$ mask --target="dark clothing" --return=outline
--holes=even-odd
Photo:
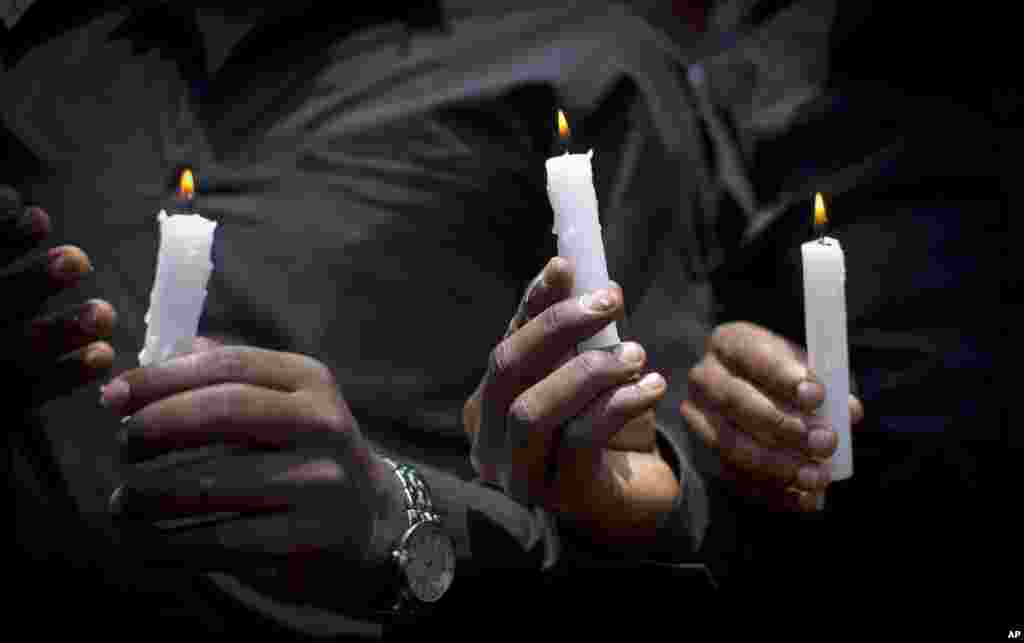
[[[323,37],[309,26],[333,23],[314,13],[290,37],[286,20],[262,42],[251,38],[217,76],[207,79],[175,46],[151,48],[125,28],[126,14],[109,13],[18,58],[4,77],[4,122],[43,171],[21,185],[54,214],[59,239],[83,245],[97,266],[93,288],[120,310],[117,371],[134,365],[157,245],[154,217],[179,166],[193,165],[200,180],[198,210],[219,221],[214,276],[201,331],[237,334],[250,344],[311,354],[332,367],[363,429],[382,449],[423,467],[444,497],[462,556],[452,609],[504,610],[509,588],[526,579],[538,604],[554,595],[537,589],[546,531],[528,511],[473,483],[458,415],[526,282],[555,250],[543,185],[542,159],[551,153],[550,115],[557,103],[579,115],[576,145],[592,147],[611,275],[625,287],[629,317],[623,334],[645,344],[651,367],[666,375],[670,389],[658,411],[689,492],[657,558],[683,560],[702,532],[702,486],[685,474],[693,460],[714,480],[712,458],[691,443],[676,410],[712,324],[730,319],[754,320],[800,342],[803,326],[798,246],[806,238],[814,190],[830,195],[835,232],[846,250],[852,369],[869,415],[855,434],[855,478],[835,485],[825,515],[806,518],[765,514],[710,483],[712,519],[702,552],[727,588],[761,589],[764,582],[820,587],[823,565],[856,586],[944,589],[979,570],[969,561],[951,571],[933,566],[949,551],[978,549],[989,456],[1004,446],[1006,425],[996,388],[987,386],[995,365],[1007,190],[999,125],[1010,116],[983,77],[947,93],[939,72],[898,48],[894,22],[916,34],[915,51],[942,52],[948,28],[914,32],[916,24],[830,2],[731,2],[710,13],[704,34],[679,29],[673,42],[624,8],[584,4],[567,9],[463,10],[446,4],[445,31],[417,31],[395,20]],[[94,386],[41,409],[47,441],[14,434],[20,547],[41,557],[66,557],[85,579],[123,563],[125,550],[112,550],[104,503],[117,478],[110,417],[96,406]],[[242,609],[193,575],[111,572],[112,596],[138,578],[144,602],[181,604],[181,628],[236,629]],[[315,611],[278,604],[220,581],[237,602],[307,630],[334,625]],[[97,544],[70,553],[35,526],[53,521],[51,506],[78,517],[65,530]],[[652,583],[636,600],[688,599]],[[568,569],[581,548],[569,539],[561,563]],[[290,43],[282,58],[261,55],[275,41]],[[579,569],[573,588],[602,586]],[[304,56],[303,42],[319,47],[320,56]],[[104,562],[84,567],[81,552]]]
[[[11,56],[4,78],[4,124],[44,171],[14,182],[54,215],[55,240],[81,244],[97,267],[90,286],[119,310],[116,372],[136,365],[157,246],[155,213],[166,205],[171,182],[182,165],[192,166],[199,180],[195,210],[219,222],[214,250],[215,270],[199,332],[226,334],[254,345],[309,354],[331,366],[363,431],[384,452],[416,465],[429,480],[459,551],[458,587],[442,609],[501,614],[512,597],[534,616],[544,603],[542,563],[561,547],[552,578],[589,557],[615,561],[622,553],[585,551],[582,542],[502,494],[474,483],[459,414],[526,283],[554,252],[542,163],[551,152],[549,125],[556,106],[554,89],[591,54],[616,50],[611,28],[637,31],[639,50],[644,51],[643,22],[620,10],[527,10],[497,14],[448,9],[444,31],[412,29],[399,21],[336,22],[319,9],[279,17],[242,41],[217,75],[204,74],[202,56],[186,46],[195,32],[177,11],[158,7],[131,13],[110,9]],[[210,581],[240,604],[225,611],[208,581],[166,569],[149,574],[132,570],[137,543],[127,539],[119,550],[105,510],[107,498],[120,477],[113,438],[118,422],[96,404],[95,386],[42,407],[33,455],[15,443],[11,458],[32,463],[13,475],[19,528],[17,546],[47,560],[95,558],[95,567],[80,569],[83,580],[102,569],[118,602],[138,598],[117,589],[140,582],[145,603],[182,605],[157,611],[183,629],[234,630],[242,607],[267,614],[282,626],[319,634],[375,629],[336,616],[350,606],[333,604],[330,582],[344,583],[345,568],[330,570],[318,596],[289,596],[289,579],[215,575]],[[681,560],[692,554],[703,534],[703,493],[676,431],[662,436],[686,489],[675,515],[665,522],[658,560]],[[212,554],[212,563],[230,565],[230,554],[253,547],[279,552],[292,546],[290,524],[272,516],[191,530],[170,539],[180,546],[219,542],[228,550]],[[43,505],[63,498],[63,515],[76,516],[49,544],[38,539],[56,520]],[[49,488],[31,500],[24,491],[31,473]],[[71,532],[90,541],[69,551],[62,544]],[[689,568],[663,568],[674,578]]]
[[[803,339],[800,244],[809,238],[813,194],[818,190],[830,197],[831,236],[840,239],[846,253],[848,322],[854,389],[866,406],[867,417],[854,433],[854,477],[831,487],[825,512],[801,518],[766,513],[733,498],[722,485],[712,484],[712,519],[706,552],[724,586],[770,596],[822,591],[837,600],[864,596],[949,601],[965,588],[974,588],[988,601],[1007,601],[988,589],[990,574],[1013,561],[990,538],[1000,509],[996,471],[1008,443],[1007,407],[995,356],[1009,332],[1003,305],[1009,293],[1008,228],[1010,151],[1020,122],[1019,97],[1007,91],[999,54],[982,43],[963,44],[963,34],[992,28],[987,42],[1000,42],[998,22],[992,15],[899,9],[876,3],[800,2],[766,14],[765,3],[727,3],[712,19],[736,43],[701,59],[695,92],[708,152],[709,176],[701,195],[719,254],[709,265],[717,321],[755,320],[800,343]]]

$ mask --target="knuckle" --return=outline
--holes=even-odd
[[[552,334],[557,332],[571,321],[571,316],[568,312],[565,301],[544,310],[536,319],[539,319],[545,334]]]
[[[238,347],[229,346],[216,349],[207,353],[200,354],[194,363],[196,368],[212,374],[218,379],[226,381],[237,381],[243,379],[247,371],[242,350]]]
[[[609,370],[611,357],[605,353],[598,351],[589,350],[579,354],[574,360],[574,364],[583,378],[587,378],[604,373]]]

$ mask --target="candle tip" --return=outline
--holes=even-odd
[[[828,219],[824,199],[820,192],[815,194],[814,211],[814,223],[819,226],[823,226],[828,223]]]
[[[185,200],[190,201],[194,198],[195,184],[194,176],[191,169],[186,168],[182,173],[179,183],[178,198]]]
[[[826,209],[824,198],[820,192],[815,193],[814,206],[813,226],[816,235],[824,243],[823,239],[825,232],[825,228],[828,223],[828,219]]]
[[[557,123],[559,136],[563,143],[567,142],[570,136],[570,130],[568,122],[564,112],[560,109],[557,112]]]

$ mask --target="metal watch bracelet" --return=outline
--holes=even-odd
[[[407,518],[409,527],[424,521],[439,521],[440,517],[433,509],[429,488],[421,476],[412,466],[396,462],[384,456],[382,460],[392,467],[402,484],[405,500]]]

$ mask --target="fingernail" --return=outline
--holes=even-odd
[[[50,261],[49,272],[53,279],[63,282],[68,283],[79,277],[79,275],[89,272],[91,268],[87,263],[84,267],[73,257],[65,250],[61,248],[53,248],[48,253],[48,257]]]
[[[101,395],[100,404],[106,408],[119,408],[127,401],[130,395],[130,388],[127,382],[120,378],[115,378],[106,385],[101,388]]]
[[[636,386],[644,390],[653,392],[658,391],[664,388],[666,384],[664,379],[658,373],[649,373],[637,382]]]
[[[808,436],[808,446],[814,451],[824,453],[832,450],[835,444],[836,436],[833,431],[825,429],[817,429],[810,432]]]
[[[605,290],[599,290],[595,292],[586,294],[581,297],[581,303],[583,307],[593,312],[603,313],[611,310],[614,306],[613,300],[609,291]]]
[[[819,405],[823,399],[824,395],[823,387],[819,384],[808,380],[799,383],[797,390],[797,399],[801,407],[806,408],[813,408]]]
[[[645,357],[645,353],[643,349],[639,344],[632,342],[626,342],[619,345],[618,358],[624,363],[631,366],[637,366],[643,364]]]

